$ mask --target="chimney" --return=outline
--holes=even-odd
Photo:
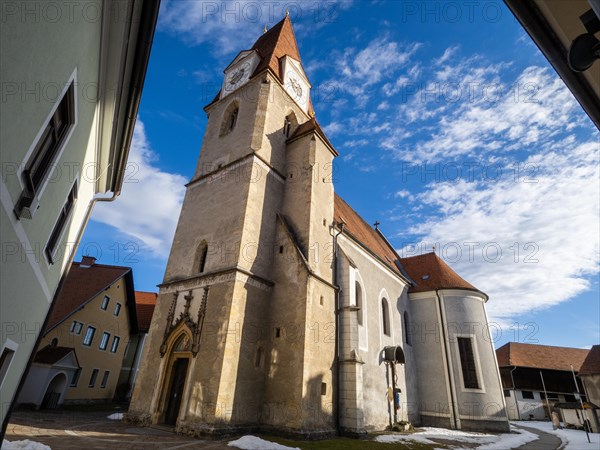
[[[94,265],[96,261],[96,258],[91,256],[83,256],[82,260],[80,264],[80,268],[88,268]]]

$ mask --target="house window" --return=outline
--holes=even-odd
[[[404,328],[405,342],[407,345],[411,345],[411,330],[409,330],[410,323],[408,319],[408,313],[405,311],[403,314],[403,324]]]
[[[472,338],[462,337],[458,337],[457,339],[459,350],[462,371],[464,384],[464,387],[468,389],[479,389],[479,382],[478,382],[476,366],[473,349]]]
[[[76,387],[78,384],[80,377],[82,368],[79,368],[77,369],[76,369],[72,376],[70,384],[71,387]]]
[[[93,388],[95,385],[99,371],[99,369],[93,369],[90,378],[88,385],[88,387]]]
[[[101,305],[101,309],[103,310],[107,310],[110,299],[110,297],[106,295],[105,295],[102,301]]]
[[[57,222],[56,222],[46,245],[45,252],[47,259],[50,264],[54,264],[56,254],[59,247],[59,242],[73,211],[73,207],[77,198],[77,182],[75,182],[72,187],[68,195],[67,200],[59,213]]]
[[[43,129],[41,136],[24,168],[22,175],[25,187],[15,207],[16,217],[32,219],[32,206],[34,198],[38,195],[40,190],[47,179],[70,130],[74,123],[74,83],[72,83],[62,98],[56,110]]]
[[[87,346],[91,346],[94,336],[96,329],[95,327],[89,326],[87,327],[86,333],[83,340],[83,345]]]
[[[321,382],[321,395],[324,396],[327,394],[327,384],[323,382],[322,384]]]
[[[506,389],[503,390],[504,396],[505,397],[511,397],[510,390]]]
[[[114,336],[110,351],[112,353],[116,353],[117,350],[120,342],[120,337],[118,336]]]
[[[534,393],[531,391],[524,391],[526,390],[522,391],[522,398],[525,399],[534,399]]]
[[[11,362],[14,356],[15,352],[13,349],[8,348],[4,348],[0,357],[0,387],[3,382]]]
[[[575,396],[571,394],[564,394],[565,402],[575,402],[577,401]]]
[[[110,333],[106,332],[103,332],[101,340],[99,347],[102,350],[106,350],[110,337]]]
[[[358,307],[357,314],[357,321],[358,325],[363,325],[363,314],[362,293],[362,289],[359,283],[355,281],[355,302],[357,309]]]
[[[119,315],[121,309],[121,305],[120,303],[116,303],[114,311],[114,315],[117,316]]]
[[[102,378],[100,387],[102,388],[106,388],[108,381],[109,376],[111,371],[105,370]]]
[[[73,321],[70,328],[70,332],[76,334],[76,335],[80,335],[82,331],[83,323],[77,321]]]
[[[391,335],[390,327],[389,306],[387,300],[388,299],[383,298],[382,301],[382,323],[383,331],[384,335],[389,336]]]
[[[205,269],[207,254],[208,247],[206,241],[202,241],[199,245],[196,254],[196,261],[197,273],[203,273]]]

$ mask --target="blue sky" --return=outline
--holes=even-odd
[[[488,310],[497,346],[510,341],[586,347],[600,342],[599,271],[599,133],[557,75],[501,1],[480,2],[320,1],[284,2],[270,1],[163,1],[131,152],[130,165],[121,197],[113,204],[98,204],[78,253],[99,256],[100,263],[132,266],[137,290],[155,290],[162,279],[185,188],[184,184],[193,175],[207,121],[202,109],[219,90],[224,69],[238,52],[251,47],[265,25],[272,26],[289,9],[305,69],[312,84],[312,97],[317,119],[340,154],[335,163],[335,190],[369,222],[381,221],[380,227],[403,257],[431,250],[432,246],[459,274],[490,295]]]

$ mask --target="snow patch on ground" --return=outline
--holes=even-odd
[[[379,442],[388,443],[395,443],[405,441],[410,441],[428,444],[440,444],[432,439],[444,440],[476,444],[481,444],[477,448],[483,450],[504,450],[508,448],[515,448],[539,438],[535,434],[519,429],[513,429],[513,433],[499,434],[491,434],[468,432],[440,428],[424,427],[421,431],[411,434],[389,434],[377,436],[375,440]]]
[[[516,426],[520,425],[537,429],[558,436],[567,445],[563,448],[566,450],[598,450],[600,447],[600,434],[596,433],[589,433],[591,443],[588,443],[585,431],[581,430],[565,429],[553,430],[551,421],[521,421],[519,422],[514,422]]]
[[[289,450],[287,449],[296,450],[301,450],[299,449],[286,446],[276,443],[264,440],[254,436],[248,435],[240,438],[234,441],[229,441],[228,446],[235,447],[246,450]]]
[[[108,416],[106,417],[110,420],[123,420],[123,413],[114,413]]]
[[[38,442],[27,440],[16,441],[12,441],[3,440],[1,447],[1,450],[50,450],[52,449],[48,446]]]

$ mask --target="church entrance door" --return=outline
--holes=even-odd
[[[168,394],[168,398],[167,400],[168,404],[165,416],[165,423],[169,425],[175,425],[178,417],[181,404],[189,360],[188,358],[177,358],[173,366],[171,382]]]

